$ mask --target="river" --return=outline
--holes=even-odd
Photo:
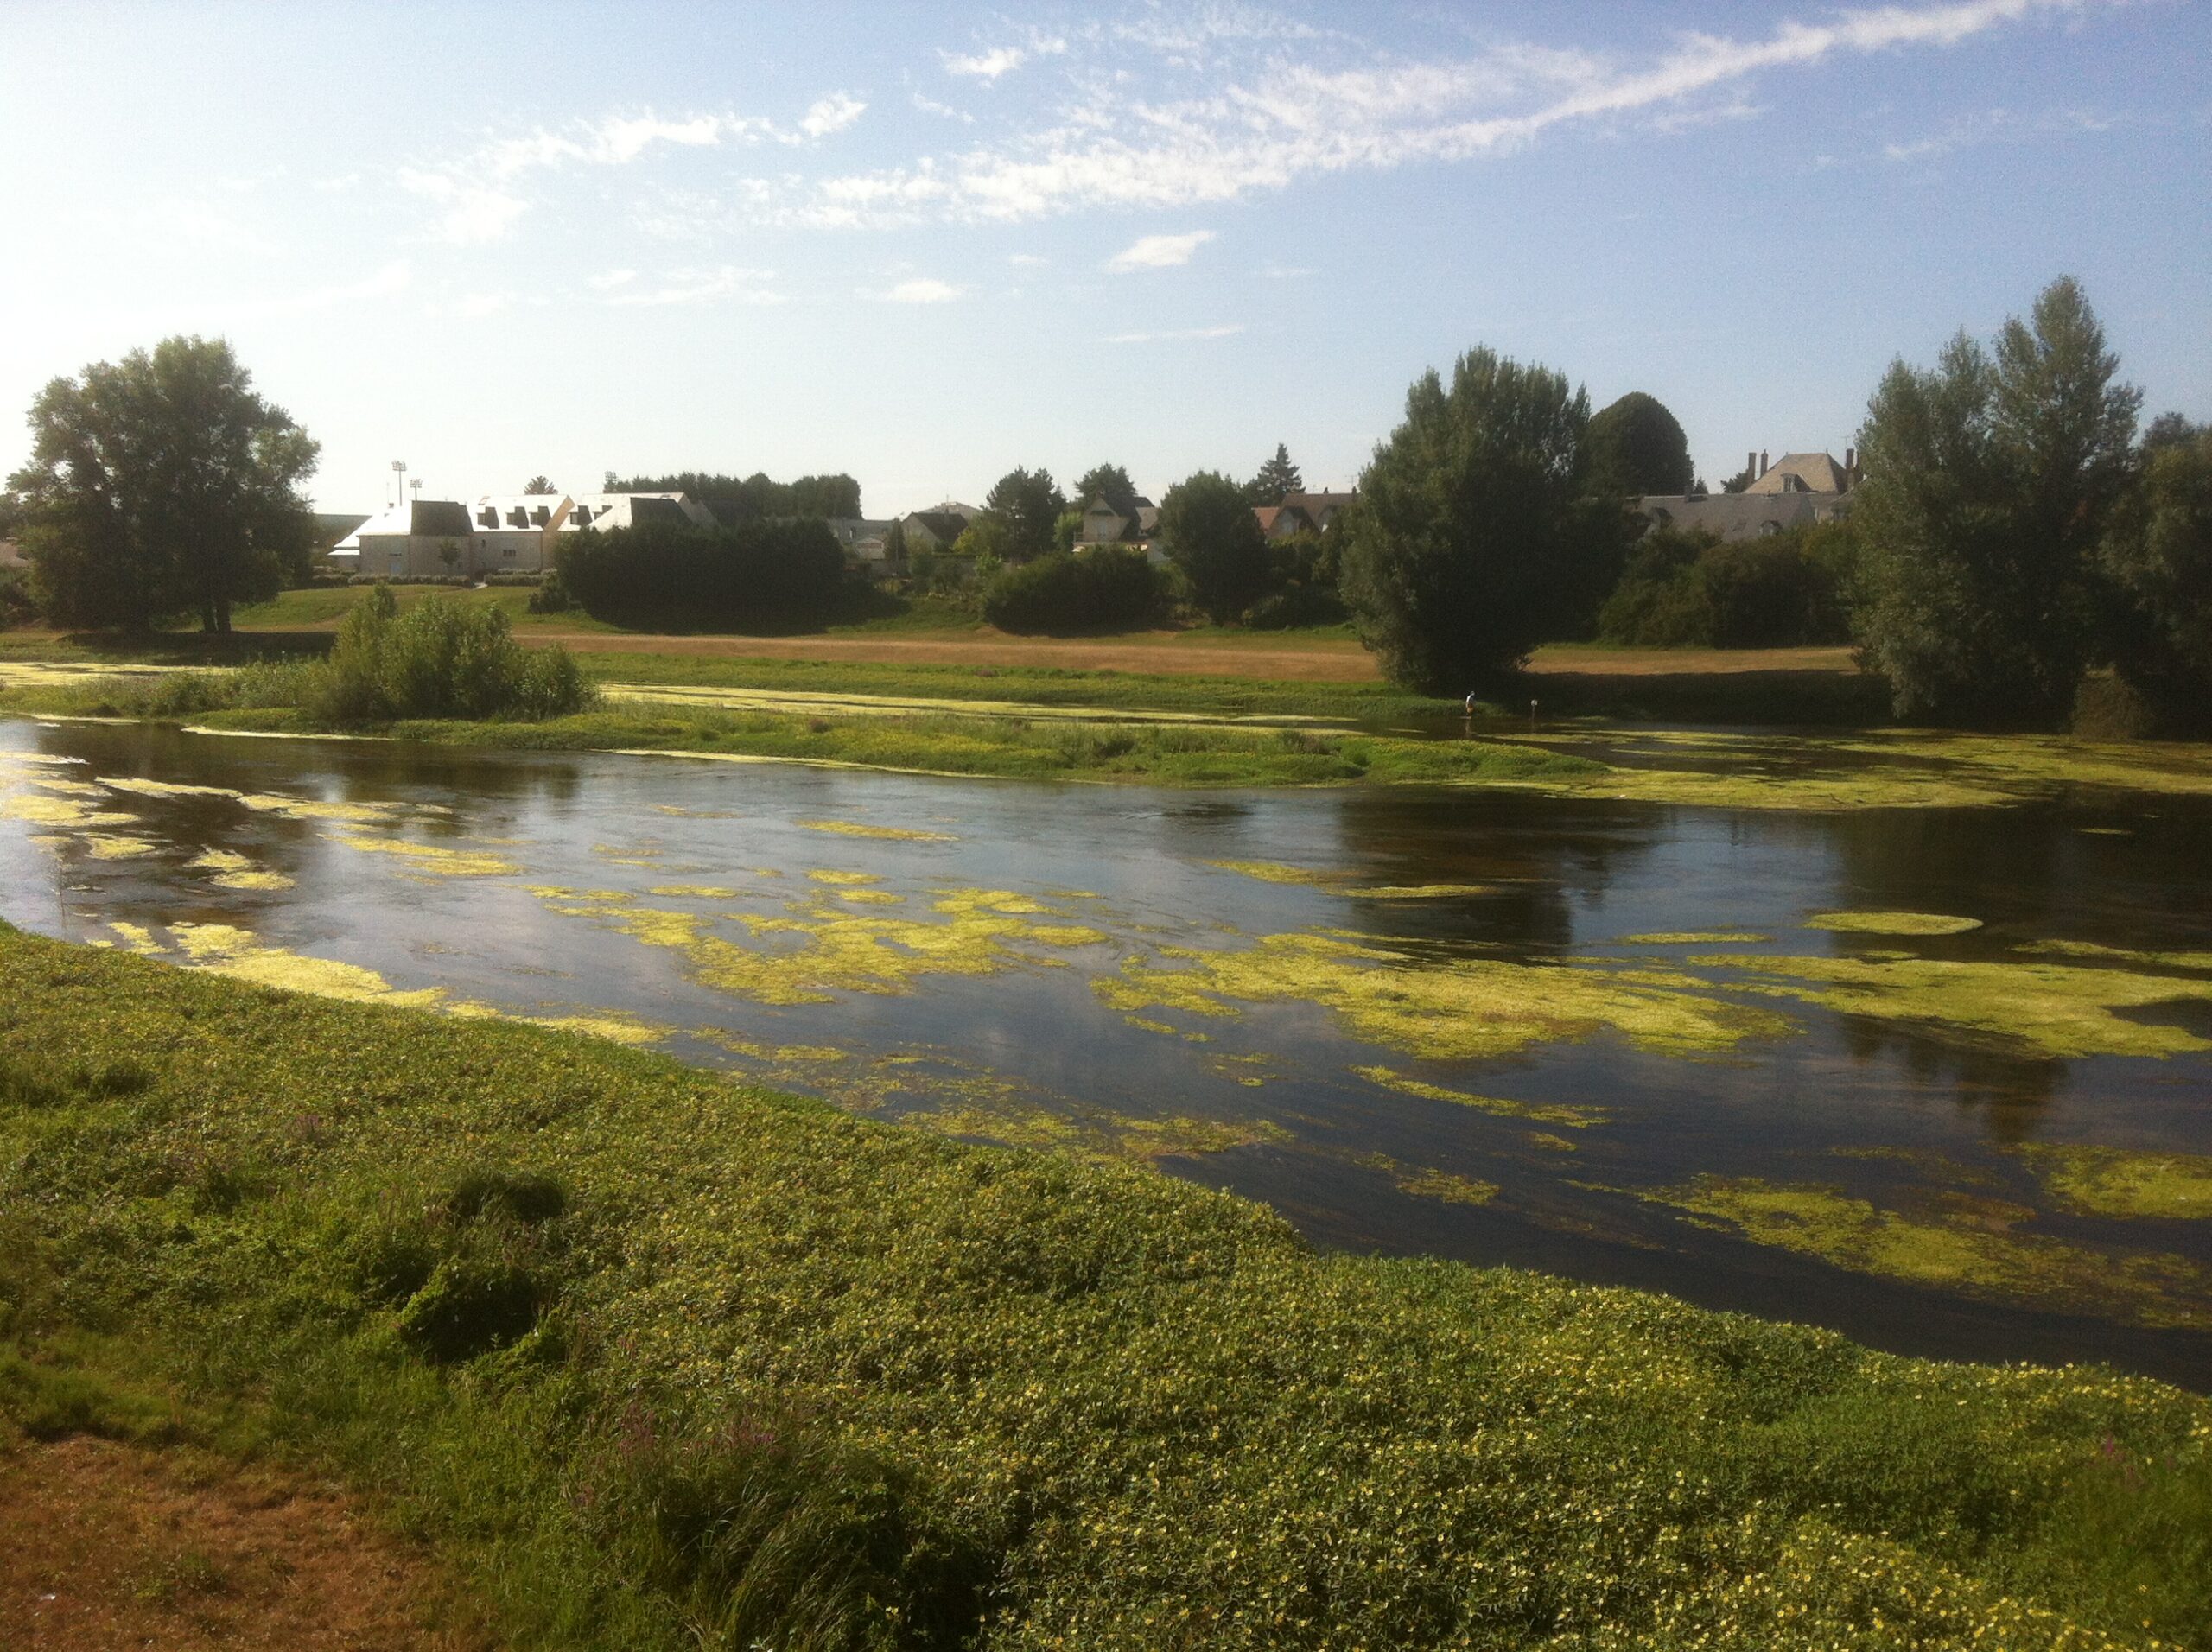
[[[990,782],[673,758],[492,753],[365,741],[207,737],[146,727],[0,721],[0,917],[29,930],[245,976],[457,1014],[517,1016],[581,1028],[918,1128],[1126,1160],[1268,1201],[1319,1245],[1529,1267],[1830,1327],[1892,1350],[1980,1359],[2094,1360],[2212,1388],[2212,799],[1788,812],[1471,790],[1369,789],[1212,792]]]

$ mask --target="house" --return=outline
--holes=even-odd
[[[1714,534],[1727,542],[1771,535],[1848,515],[1859,475],[1856,450],[1848,448],[1840,465],[1827,452],[1787,454],[1770,466],[1764,453],[1748,453],[1746,469],[1753,478],[1741,492],[1643,497],[1632,501],[1651,527],[1667,526]]]
[[[1140,537],[1140,518],[1135,514],[1125,516],[1116,511],[1112,505],[1102,498],[1094,498],[1084,504],[1082,510],[1082,524],[1075,538],[1077,547],[1091,547],[1133,541]]]
[[[910,554],[917,550],[938,550],[949,548],[982,512],[977,507],[949,499],[928,509],[912,512],[900,519]]]
[[[1272,542],[1303,531],[1324,531],[1335,524],[1340,515],[1357,497],[1355,492],[1340,492],[1299,491],[1286,493],[1279,505],[1253,507],[1265,538]]]
[[[607,531],[658,523],[711,527],[717,524],[716,514],[681,492],[645,493],[600,493],[575,496],[567,518],[557,525],[556,532],[571,532],[591,529]]]
[[[904,568],[893,568],[889,550],[892,529],[899,525],[898,519],[879,519],[833,518],[826,519],[826,525],[845,551],[849,562],[877,575],[902,572]]]
[[[1283,505],[1272,506],[1255,506],[1253,512],[1259,524],[1263,537],[1272,542],[1312,528],[1312,524],[1302,511],[1294,505]]]
[[[428,500],[416,498],[369,518],[334,547],[329,560],[340,568],[351,565],[359,572],[392,579],[436,577],[470,571],[462,565],[473,530],[468,508],[456,500]]]

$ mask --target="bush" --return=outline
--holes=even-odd
[[[1159,520],[1161,544],[1187,581],[1194,602],[1217,624],[1232,620],[1268,592],[1271,570],[1270,550],[1242,485],[1216,473],[1200,472],[1170,488],[1163,498]]]
[[[1302,531],[1269,544],[1271,563],[1268,588],[1243,614],[1244,624],[1257,630],[1340,623],[1347,615],[1337,586],[1339,544],[1338,534]]]
[[[728,627],[764,623],[786,625],[818,621],[833,608],[845,581],[845,555],[824,522],[811,520],[758,522],[734,528],[657,522],[601,532],[594,529],[560,537],[556,570],[575,601],[594,618],[626,624]]]
[[[2194,735],[2212,734],[2212,432],[2162,446],[2148,456],[2139,480],[2120,507],[2100,551],[2100,568],[2115,589],[2117,615],[2112,649],[2120,674],[2161,729]]]
[[[0,629],[34,623],[41,617],[28,579],[21,569],[0,568]]]
[[[272,668],[246,689],[287,694],[319,721],[343,725],[415,718],[500,718],[534,721],[584,709],[596,697],[572,658],[560,647],[532,651],[513,640],[505,614],[490,605],[433,595],[402,615],[388,587],[380,587],[346,615],[327,661],[288,668]]]
[[[982,613],[990,623],[1011,632],[1039,632],[1127,629],[1152,619],[1162,596],[1162,581],[1142,551],[1122,546],[1103,546],[1082,554],[1055,552],[1001,572],[985,591]]]
[[[1709,533],[1667,528],[1655,530],[1638,543],[1599,618],[1599,633],[1605,641],[1632,646],[1780,647],[1846,642],[1849,639],[1843,594],[1853,562],[1854,544],[1847,524],[1820,524],[1750,540],[1723,542]]]
[[[547,573],[538,581],[527,603],[527,611],[532,613],[565,613],[575,610],[578,605],[556,568]]]

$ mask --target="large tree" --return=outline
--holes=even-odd
[[[2169,731],[2199,736],[2212,734],[2212,428],[2183,434],[2169,425],[2145,436],[2141,480],[2117,510],[2100,551],[2101,562],[2117,598],[2112,651],[2120,674],[2141,696]]]
[[[1411,385],[1404,423],[1376,450],[1362,476],[1339,586],[1360,635],[1392,680],[1429,692],[1460,694],[1520,664],[1551,622],[1556,583],[1579,562],[1586,525],[1576,506],[1579,443],[1590,416],[1587,395],[1554,370],[1504,359],[1478,347],[1459,359],[1448,390],[1433,369]]]
[[[299,487],[314,469],[320,447],[284,411],[258,397],[226,341],[176,336],[116,363],[93,363],[77,378],[55,378],[34,399],[32,461],[10,480],[24,505],[24,537],[43,607],[60,624],[143,629],[178,613],[197,612],[207,631],[227,632],[233,604],[272,597],[287,573],[302,571],[314,545],[314,520]]]
[[[1068,503],[1048,470],[1041,467],[1033,472],[1020,467],[1001,478],[986,497],[985,510],[1004,531],[1007,557],[1014,561],[1024,561],[1052,550],[1054,525]]]
[[[1290,459],[1286,444],[1279,442],[1274,455],[1263,464],[1246,490],[1251,504],[1261,506],[1280,505],[1287,494],[1305,491],[1301,471]]]
[[[558,491],[548,477],[542,473],[532,477],[524,486],[523,491],[525,496],[549,496],[556,494]]]
[[[1085,473],[1077,483],[1070,504],[1080,510],[1095,499],[1103,500],[1117,515],[1134,520],[1138,509],[1138,493],[1126,469],[1119,464],[1100,464]]]
[[[2113,382],[2118,364],[2077,283],[2061,277],[2038,296],[2029,321],[2008,320],[1992,353],[1961,332],[1929,371],[1895,361],[1874,393],[1859,441],[1866,475],[1853,516],[1862,544],[1853,624],[1865,661],[1889,681],[1896,714],[1905,718],[1978,724],[2049,723],[2064,715],[2100,644],[2106,604],[2093,554],[2128,482],[2139,391]]]
[[[1273,569],[1266,540],[1243,486],[1217,473],[1199,472],[1169,489],[1161,501],[1159,533],[1168,556],[1185,575],[1197,605],[1217,623],[1232,620],[1265,593]]]
[[[1631,391],[1594,415],[1589,422],[1582,443],[1583,480],[1586,490],[1595,496],[1615,498],[1688,493],[1695,475],[1685,433],[1671,412],[1657,399],[1642,391]]]

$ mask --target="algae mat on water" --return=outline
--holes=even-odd
[[[2082,1313],[2157,1327],[2212,1330],[2212,1270],[2183,1257],[2155,1252],[2108,1252],[2019,1230],[2037,1212],[2004,1201],[1956,1192],[1936,1196],[1911,1212],[1885,1208],[1831,1185],[1776,1184],[1758,1179],[1707,1176],[1686,1186],[1637,1195],[1727,1228],[1753,1242],[1811,1255],[1846,1269],[1995,1301]]]

